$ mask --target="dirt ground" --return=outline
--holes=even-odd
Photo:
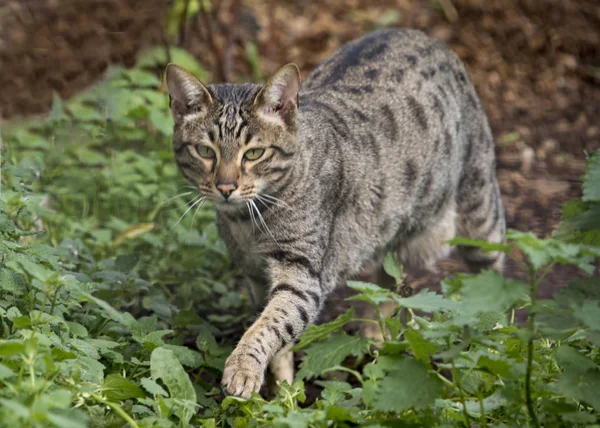
[[[214,80],[243,80],[252,75],[252,60],[246,49],[251,43],[257,47],[261,73],[266,76],[287,62],[296,62],[304,75],[340,45],[372,29],[387,25],[418,28],[447,42],[465,62],[489,116],[496,140],[499,178],[509,227],[547,236],[558,226],[562,202],[580,196],[580,180],[585,164],[584,152],[600,147],[600,5],[597,0],[386,0],[376,2],[360,0],[322,1],[213,1],[212,9],[196,15],[175,35],[166,35],[163,25],[170,3],[166,0],[0,0],[0,118],[6,119],[47,112],[55,91],[63,97],[69,97],[100,79],[109,63],[133,64],[136,53],[144,47],[170,40],[190,50],[212,74]],[[548,296],[576,274],[573,270],[558,268],[543,284],[542,295]],[[437,288],[442,274],[461,269],[459,261],[441,263],[441,274],[423,276],[412,286]],[[514,265],[508,264],[507,271],[513,276]]]

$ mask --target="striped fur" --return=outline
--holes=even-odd
[[[227,361],[223,381],[227,393],[247,397],[261,387],[266,366],[279,350],[293,343],[308,325],[315,321],[328,294],[345,279],[360,273],[361,268],[390,249],[396,249],[404,262],[410,266],[430,267],[448,252],[445,242],[458,233],[474,238],[502,241],[505,229],[502,201],[495,176],[494,145],[487,119],[462,63],[445,45],[415,30],[386,30],[373,32],[344,46],[311,73],[298,91],[298,74],[295,66],[285,66],[265,85],[203,85],[181,69],[170,66],[167,77],[175,126],[173,145],[180,170],[217,208],[219,229],[235,262],[267,299],[267,305]],[[483,254],[468,247],[460,251],[470,269],[501,268],[502,260],[499,254]],[[226,201],[215,186],[226,182],[236,187]],[[205,159],[197,154],[201,144],[213,148],[215,159]],[[243,156],[251,148],[265,149],[260,159],[250,161]]]

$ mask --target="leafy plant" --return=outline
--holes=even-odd
[[[558,231],[557,236],[575,242],[584,242],[593,245],[600,245],[600,151],[597,151],[589,156],[583,187],[583,195],[581,200],[570,201],[565,204],[563,211],[563,219],[560,230]]]
[[[333,426],[582,426],[599,422],[600,347],[600,278],[591,275],[600,251],[594,244],[600,152],[590,155],[582,201],[567,206],[561,234],[542,240],[529,233],[510,231],[505,245],[457,239],[453,243],[505,253],[519,273],[509,278],[490,271],[444,279],[442,294],[425,291],[410,297],[403,287],[404,271],[392,255],[384,260],[385,271],[397,281],[394,291],[370,283],[349,283],[358,292],[353,298],[375,306],[386,301],[398,305],[392,316],[363,321],[377,323],[386,340],[380,344],[344,333],[343,326],[357,320],[352,309],[328,324],[309,327],[295,348],[303,353],[294,385],[282,384],[273,400],[225,398],[218,387],[225,359],[251,319],[248,294],[237,286],[239,279],[218,236],[213,209],[193,206],[196,195],[178,175],[170,146],[171,123],[163,84],[153,72],[165,50],[156,50],[142,57],[138,66],[130,70],[114,69],[104,83],[67,103],[55,100],[52,113],[46,121],[17,124],[3,131],[0,212],[0,426],[65,427],[276,426],[280,427]],[[556,264],[573,264],[588,275],[572,281],[550,300],[537,300],[537,289]]]

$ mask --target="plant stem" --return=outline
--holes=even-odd
[[[462,405],[466,426],[470,428],[471,426],[470,420],[470,416],[466,408],[466,401],[464,395],[464,391],[463,391],[459,377],[457,374],[455,361],[453,357],[451,361],[452,367],[452,376],[457,388],[459,392],[460,401]]]
[[[108,406],[123,418],[126,422],[130,424],[132,428],[140,428],[136,421],[131,418],[120,406],[107,400],[101,396],[96,394],[91,394],[92,397],[97,401]]]
[[[535,272],[533,269],[529,269],[530,293],[531,303],[532,309],[529,315],[528,326],[529,338],[528,338],[527,361],[525,387],[526,403],[531,423],[532,426],[538,428],[540,427],[534,407],[533,403],[531,387],[532,364],[533,358],[534,339],[535,329],[535,309],[537,285],[535,278]]]
[[[60,289],[60,285],[55,291],[52,299],[50,311],[50,315],[54,315],[53,314],[55,307],[58,293]]]
[[[484,404],[483,398],[482,398],[480,393],[477,395],[479,395],[480,413],[480,422],[482,427],[487,427],[487,420],[486,420]]]
[[[332,371],[343,371],[351,374],[362,384],[360,385],[364,385],[364,382],[360,373],[356,371],[343,366],[338,365],[329,368],[323,371],[323,373],[329,372]]]

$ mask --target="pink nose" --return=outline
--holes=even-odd
[[[237,189],[237,184],[232,182],[228,182],[226,183],[220,183],[216,185],[216,187],[223,196],[227,199],[231,194],[231,193]]]

